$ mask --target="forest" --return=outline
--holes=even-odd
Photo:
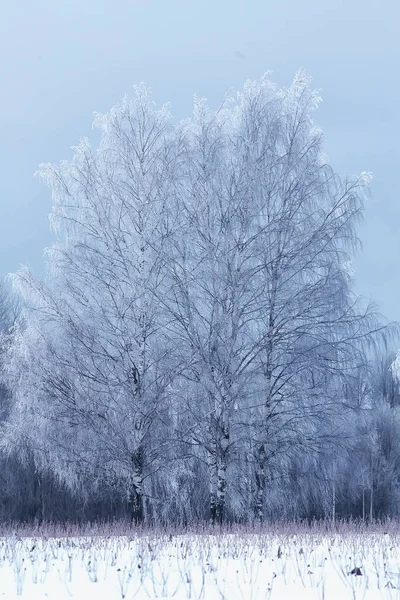
[[[138,524],[257,523],[282,520],[357,519],[370,522],[400,515],[400,369],[396,355],[400,330],[355,293],[352,259],[359,246],[357,230],[370,189],[371,175],[343,176],[334,171],[325,155],[323,133],[313,122],[321,97],[304,72],[299,71],[288,88],[277,88],[266,75],[231,93],[216,110],[203,98],[195,97],[192,116],[178,123],[169,105],[156,106],[150,88],[142,83],[106,114],[95,114],[93,140],[81,139],[70,160],[40,166],[38,174],[48,186],[53,200],[50,222],[54,242],[44,253],[44,276],[23,266],[0,287],[0,520],[22,522],[76,522],[129,519]]]

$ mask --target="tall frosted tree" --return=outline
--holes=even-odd
[[[16,414],[19,418],[14,428],[18,436],[22,431],[41,440],[37,450],[38,459],[48,461],[65,479],[75,482],[80,478],[126,486],[133,519],[141,521],[144,515],[143,503],[145,479],[158,465],[162,444],[155,431],[168,411],[168,388],[174,377],[174,364],[170,341],[164,332],[164,318],[153,292],[163,286],[162,266],[165,242],[168,238],[173,215],[168,204],[174,196],[174,168],[177,146],[171,136],[171,118],[167,106],[156,110],[147,87],[136,86],[133,99],[126,99],[107,114],[96,116],[95,125],[100,129],[101,141],[97,151],[85,139],[75,149],[75,157],[58,165],[41,165],[40,174],[50,186],[53,195],[52,228],[60,240],[47,251],[48,273],[46,282],[41,282],[25,267],[14,276],[15,287],[22,293],[26,304],[27,326],[15,333],[9,371],[15,390]]]
[[[368,174],[342,180],[328,165],[324,154],[322,132],[313,125],[313,114],[320,101],[319,94],[310,87],[310,80],[300,71],[289,88],[272,93],[270,85],[249,85],[240,99],[242,115],[239,137],[246,149],[246,169],[252,178],[257,231],[255,243],[258,253],[257,288],[263,292],[259,306],[255,361],[257,365],[260,403],[251,420],[255,429],[251,441],[254,454],[255,501],[256,517],[262,518],[266,499],[265,494],[269,462],[273,464],[276,456],[289,455],[294,448],[314,451],[323,444],[338,441],[332,433],[340,437],[337,418],[344,417],[343,380],[363,357],[362,339],[377,328],[373,315],[359,310],[351,285],[348,263],[356,243],[355,226],[361,214],[370,178]]]
[[[344,415],[343,379],[363,356],[360,340],[376,326],[372,315],[358,311],[347,264],[356,241],[355,225],[361,213],[370,178],[367,174],[343,180],[330,169],[322,150],[322,134],[313,124],[312,116],[320,97],[310,86],[310,80],[300,71],[289,88],[277,91],[266,76],[259,81],[247,83],[242,92],[229,98],[217,112],[211,111],[205,100],[196,100],[193,118],[183,125],[187,158],[185,183],[180,189],[179,203],[182,225],[171,254],[172,276],[175,283],[169,305],[183,354],[191,359],[185,374],[191,384],[191,393],[186,397],[188,444],[201,449],[209,472],[210,510],[214,522],[223,520],[226,510],[226,497],[231,479],[231,502],[238,493],[232,481],[250,481],[245,507],[252,506],[258,519],[263,518],[267,477],[277,456],[288,455],[294,449],[315,450],[323,443],[336,441],[328,421]]]

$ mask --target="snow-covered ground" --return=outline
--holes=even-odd
[[[242,531],[236,533],[160,534],[100,535],[61,537],[6,535],[0,539],[0,599],[24,599],[85,600],[150,599],[259,600],[263,599],[324,600],[400,598],[400,533],[360,532],[324,533],[320,532],[252,533]]]

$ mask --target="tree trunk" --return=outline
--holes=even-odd
[[[135,524],[143,523],[144,519],[143,485],[143,447],[140,445],[136,452],[132,454],[131,460],[132,462],[132,476],[128,499],[128,506],[131,519]]]
[[[221,465],[218,471],[217,478],[217,482],[216,489],[211,491],[210,506],[211,523],[214,525],[217,524],[222,525],[225,515],[225,507],[226,485],[226,467]]]
[[[264,518],[264,494],[266,483],[265,467],[266,463],[266,457],[265,448],[263,444],[259,447],[256,458],[256,471],[255,475],[256,489],[256,499],[255,512],[256,520],[262,522]]]
[[[370,494],[370,523],[374,522],[373,521],[373,483],[371,483]]]
[[[227,472],[227,456],[229,444],[229,431],[224,427],[221,437],[215,445],[211,453],[210,468],[210,515],[212,524],[222,524],[225,518],[226,502]]]
[[[362,495],[362,521],[365,522],[365,489],[363,486]]]
[[[265,362],[263,368],[266,384],[264,410],[264,425],[262,435],[264,440],[268,439],[268,435],[269,423],[272,418],[273,412],[272,406],[274,398],[273,387],[274,351],[275,308],[275,303],[277,291],[278,273],[275,269],[272,275],[271,290],[271,304],[269,312],[266,350],[265,357]],[[255,478],[256,482],[256,520],[263,521],[264,517],[264,509],[266,480],[265,469],[267,460],[266,459],[265,445],[262,443],[256,452],[255,462],[256,466]]]
[[[44,484],[41,476],[38,477],[38,481],[40,500],[40,523],[44,523],[46,521],[45,500]]]

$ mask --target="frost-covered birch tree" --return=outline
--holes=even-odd
[[[319,94],[311,88],[309,79],[301,72],[296,75],[291,86],[271,95],[271,88],[265,84],[248,86],[241,98],[243,112],[241,138],[249,149],[246,168],[253,180],[254,206],[258,219],[257,246],[259,256],[258,289],[263,291],[259,307],[257,328],[259,333],[256,345],[260,404],[252,416],[256,499],[256,517],[263,519],[268,462],[280,454],[288,454],[295,448],[314,451],[320,442],[335,441],[325,424],[330,418],[343,417],[344,399],[341,380],[364,355],[360,340],[376,327],[373,315],[359,310],[353,293],[347,265],[356,242],[355,226],[361,213],[369,181],[368,175],[342,180],[329,166],[323,153],[321,132],[313,125],[313,114],[319,103]]]
[[[322,135],[311,119],[320,99],[305,75],[299,71],[289,89],[277,90],[266,76],[255,82],[248,82],[241,93],[228,97],[220,109],[213,113],[205,100],[196,100],[193,118],[184,124],[187,157],[186,178],[179,201],[182,225],[171,255],[174,294],[169,303],[175,329],[186,357],[191,356],[186,375],[191,382],[190,402],[186,402],[188,414],[188,443],[202,448],[208,466],[212,521],[223,520],[229,481],[228,471],[233,460],[242,471],[242,479],[252,478],[253,499],[247,498],[247,511],[251,502],[258,519],[263,518],[268,473],[276,456],[290,453],[296,447],[314,451],[320,443],[335,440],[330,428],[319,424],[344,413],[341,381],[351,362],[364,356],[359,342],[374,326],[372,315],[358,310],[347,265],[356,240],[354,227],[361,213],[370,176],[366,175],[343,180],[330,169],[322,150]],[[242,456],[244,447],[252,456],[250,462]]]
[[[248,359],[253,343],[249,336],[257,295],[261,292],[253,287],[254,263],[251,246],[246,247],[245,240],[249,232],[251,199],[248,195],[248,183],[241,164],[241,155],[235,156],[235,147],[231,129],[233,125],[228,107],[224,107],[215,115],[204,100],[196,99],[193,118],[183,124],[186,156],[183,179],[179,195],[180,223],[169,257],[171,282],[171,294],[164,302],[171,316],[171,333],[177,340],[185,362],[186,396],[181,400],[186,416],[187,443],[200,449],[208,470],[211,520],[220,523],[225,515],[228,471],[232,458],[232,430],[239,401],[246,393],[246,381],[249,376]]]
[[[106,114],[96,116],[95,125],[100,129],[101,141],[97,151],[84,139],[75,149],[74,158],[59,165],[41,165],[40,174],[52,189],[53,205],[51,224],[59,240],[47,251],[48,279],[43,283],[24,267],[14,277],[15,287],[24,295],[27,325],[15,332],[8,371],[15,390],[16,409],[12,426],[17,435],[25,434],[41,441],[36,454],[68,480],[105,480],[126,487],[132,516],[138,522],[144,518],[144,481],[158,465],[164,442],[155,434],[168,410],[168,388],[175,376],[174,350],[164,331],[164,317],[155,299],[155,290],[162,290],[164,250],[174,215],[169,204],[174,195],[174,166],[176,146],[171,137],[171,119],[167,105],[156,110],[147,87],[136,86],[133,99],[126,99]]]

